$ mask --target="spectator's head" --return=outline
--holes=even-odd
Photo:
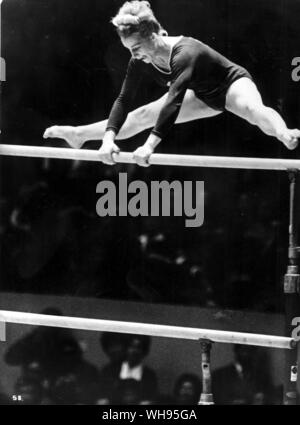
[[[46,373],[44,368],[42,364],[39,360],[33,360],[29,362],[25,364],[24,364],[22,369],[24,374],[28,377],[32,378],[33,379],[37,379],[41,381],[45,378]]]
[[[30,374],[48,376],[61,374],[62,371],[69,370],[78,364],[82,359],[82,350],[78,342],[74,336],[71,330],[52,327],[47,327],[39,326],[31,332],[15,342],[9,349],[5,358],[8,364],[21,366],[24,371],[30,370]],[[55,308],[47,308],[40,313],[44,314],[48,314],[57,316],[63,314]]]
[[[151,344],[151,338],[147,336],[141,335],[128,335],[127,343],[126,348],[126,359],[131,367],[134,367],[140,364],[143,360],[149,353]]]
[[[123,361],[125,357],[126,348],[125,345],[125,337],[123,334],[106,332],[101,335],[100,340],[101,347],[112,363],[119,363]]]
[[[59,377],[55,381],[51,383],[49,390],[49,396],[52,402],[56,404],[63,405],[73,405],[80,404],[82,392],[81,386],[79,382],[78,376],[74,373],[68,373]]]
[[[72,330],[52,327],[38,327],[35,332],[32,340],[36,348],[36,352],[39,356],[39,360],[49,372],[69,369],[82,360],[82,350],[78,342],[71,331]],[[47,307],[40,313],[46,315],[61,316],[63,315],[62,311],[54,307]]]
[[[24,375],[20,377],[17,381],[15,385],[15,393],[21,398],[16,402],[20,402],[26,405],[37,405],[41,404],[44,395],[44,391],[42,383],[39,379],[29,376]]]
[[[181,374],[175,384],[174,390],[174,394],[176,402],[176,404],[183,405],[193,405],[197,404],[200,398],[201,392],[201,381],[196,375],[192,374]]]
[[[141,383],[133,379],[127,379],[125,380],[120,380],[113,394],[112,401],[114,405],[138,405],[141,401]]]

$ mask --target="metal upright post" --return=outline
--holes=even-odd
[[[202,378],[202,392],[200,400],[198,405],[214,405],[212,390],[211,364],[210,359],[210,355],[212,346],[212,342],[208,340],[200,340],[201,348],[201,356]]]
[[[295,225],[295,194],[297,171],[289,171],[290,191],[289,216],[289,238],[288,263],[287,272],[284,278],[285,322],[285,335],[291,337],[293,329],[292,324],[293,319],[300,316],[300,302],[299,295],[300,281],[299,266],[300,248],[297,244],[297,241]],[[295,342],[295,346],[290,350],[286,350],[285,357],[284,399],[283,401],[285,405],[297,405],[297,398],[297,345]]]

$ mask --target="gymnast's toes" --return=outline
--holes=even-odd
[[[43,138],[51,138],[55,137],[55,132],[56,126],[52,126],[52,127],[47,128],[44,133],[43,136]]]
[[[289,149],[293,150],[297,148],[299,143],[299,140],[298,139],[294,139],[291,143],[291,148]]]
[[[297,148],[299,143],[299,140],[295,138],[293,138],[288,141],[289,142],[284,142],[284,143],[289,150],[293,150]]]
[[[289,150],[293,150],[296,149],[299,143],[300,135],[300,131],[297,129],[293,130],[288,130],[280,137],[279,138]]]
[[[300,130],[298,129],[295,129],[291,130],[291,133],[292,137],[296,139],[300,139]]]
[[[299,143],[300,137],[300,130],[296,129],[292,130],[290,130],[290,137],[289,148],[292,150],[297,148]]]

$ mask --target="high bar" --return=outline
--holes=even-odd
[[[180,155],[166,154],[152,154],[149,160],[149,165],[162,165],[196,167],[224,168],[235,169],[277,170],[279,171],[296,170],[300,170],[300,160],[265,158],[226,157],[215,156]],[[7,156],[41,158],[45,158],[86,161],[100,162],[98,151],[96,150],[61,148],[34,146],[10,145],[0,144],[0,155]],[[136,164],[132,153],[121,152],[118,154],[112,154],[116,163]]]
[[[6,311],[0,311],[0,322],[9,323],[54,327],[91,331],[106,332],[112,332],[130,334],[146,335],[154,337],[161,337],[192,340],[207,340],[218,343],[223,343],[249,345],[285,349],[290,349],[295,346],[295,342],[292,338],[286,337],[257,334],[204,329],[153,324],[117,321],[84,318],[38,314],[24,312]]]

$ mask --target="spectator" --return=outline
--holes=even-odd
[[[125,358],[126,352],[126,336],[122,334],[117,333],[103,332],[100,338],[100,344],[102,349],[109,359],[109,362],[101,369],[99,378],[100,380],[101,391],[98,395],[97,404],[100,405],[105,405],[110,403],[109,394],[111,390],[112,381],[111,372],[113,370],[119,369],[121,365]]]
[[[58,373],[60,369],[64,370],[64,364],[70,365],[70,363],[75,362],[80,359],[82,354],[80,346],[74,337],[72,331],[61,328],[42,327],[38,327],[31,332],[15,342],[8,350],[5,355],[5,361],[10,365],[21,366],[24,371],[28,368],[36,368],[40,369],[39,373],[44,373],[47,375]],[[62,315],[61,311],[55,308],[47,308],[41,312],[41,314]]]
[[[103,350],[109,359],[111,365],[112,364],[117,365],[121,364],[125,357],[126,353],[126,335],[117,333],[104,332],[101,336],[100,341],[101,346]]]
[[[181,374],[176,381],[174,389],[174,404],[179,405],[197,405],[200,399],[201,391],[201,380],[196,375],[192,374]]]
[[[124,340],[125,346],[125,355],[123,361],[118,363],[111,363],[103,369],[100,375],[102,391],[103,391],[99,398],[99,403],[104,404],[105,399],[107,404],[115,397],[114,394],[118,393],[118,389],[121,381],[130,380],[138,381],[140,388],[139,392],[141,401],[151,401],[156,399],[157,395],[157,378],[155,372],[147,366],[143,364],[145,357],[149,354],[151,341],[150,337],[137,335],[127,335]]]
[[[81,362],[78,367],[56,377],[50,384],[48,393],[51,404],[60,405],[90,405],[96,403],[96,391],[97,389],[95,379],[98,377],[93,374],[98,371],[86,363]]]
[[[112,401],[111,399],[113,405],[137,405],[142,402],[141,397],[141,382],[137,381],[134,379],[126,379],[124,380],[120,380],[114,390],[112,396]]]
[[[13,404],[19,404],[19,403],[27,405],[38,405],[42,404],[42,402],[45,396],[45,391],[43,387],[42,383],[39,379],[35,379],[32,377],[24,375],[19,377],[15,384],[15,394],[13,400]]]
[[[120,377],[122,379],[126,379],[131,378],[135,379],[141,383],[141,395],[143,400],[148,399],[152,400],[156,398],[157,392],[157,378],[155,372],[150,368],[144,365],[143,362],[150,351],[151,341],[150,337],[139,335],[128,335],[128,341],[125,361],[121,364]]]
[[[14,344],[9,349],[6,354],[5,359],[8,364],[21,366],[21,372],[20,383],[24,378],[26,383],[29,381],[31,386],[30,390],[32,394],[32,383],[38,384],[47,392],[53,404],[94,404],[98,393],[99,375],[97,368],[83,359],[82,349],[70,330],[55,328],[49,328],[39,327]],[[59,310],[50,308],[43,311],[44,314],[51,314],[58,315],[62,313]],[[30,396],[26,397],[31,400]]]
[[[241,405],[264,404],[268,404],[272,403],[273,387],[269,374],[268,367],[268,360],[264,357],[265,352],[258,350],[260,348],[241,345],[234,345],[234,361],[233,363],[218,370],[213,374],[213,392],[216,404],[227,405]]]

